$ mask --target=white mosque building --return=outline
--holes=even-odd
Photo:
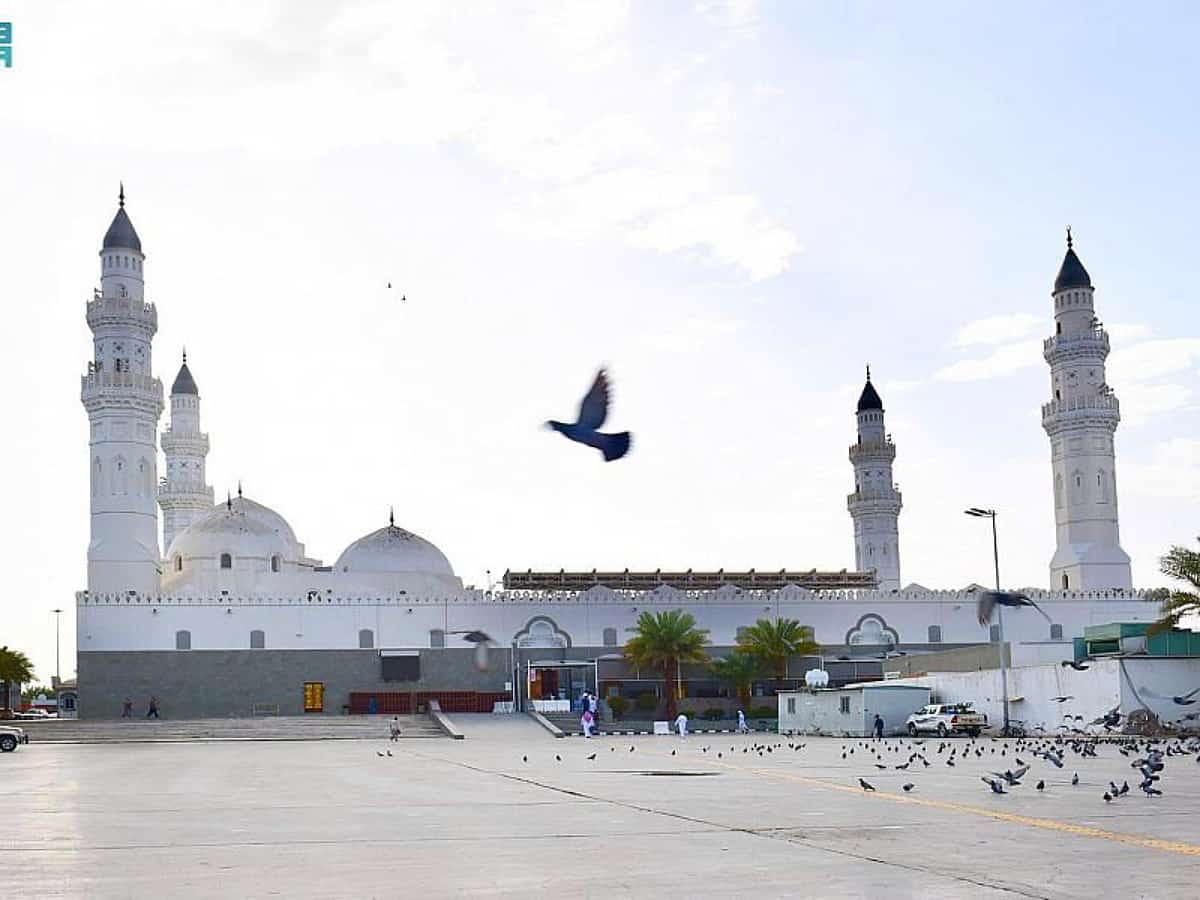
[[[407,711],[420,695],[439,696],[447,708],[490,710],[494,701],[577,694],[585,684],[606,694],[644,688],[652,679],[626,669],[618,652],[640,611],[686,607],[708,631],[716,654],[736,643],[737,631],[765,615],[792,617],[812,627],[834,680],[874,674],[871,662],[890,653],[916,653],[996,641],[998,634],[978,625],[972,591],[902,588],[898,521],[902,503],[892,472],[897,449],[886,429],[883,403],[869,375],[856,408],[857,436],[849,451],[855,483],[847,502],[853,525],[855,572],[507,573],[503,591],[465,589],[447,557],[430,541],[390,521],[354,541],[329,565],[310,555],[282,514],[240,492],[217,503],[204,473],[210,437],[202,431],[200,389],[185,356],[170,390],[170,422],[157,440],[164,394],[151,362],[158,309],[146,300],[142,243],[124,207],[124,190],[101,247],[101,286],[85,309],[95,348],[80,394],[90,422],[90,534],[87,589],[77,593],[79,711],[82,718],[117,717],[126,696],[140,706],[153,694],[168,717],[223,716],[273,712]],[[1004,637],[1070,656],[1070,642],[1086,625],[1155,619],[1158,606],[1132,587],[1129,559],[1119,545],[1114,440],[1120,409],[1103,373],[1110,340],[1095,318],[1092,284],[1069,239],[1053,292],[1055,333],[1044,343],[1054,393],[1043,409],[1043,425],[1050,439],[1057,545],[1050,564],[1049,589],[1036,598],[1053,622],[1036,615],[1010,615]],[[495,639],[497,663],[481,672],[460,633],[478,629]]]

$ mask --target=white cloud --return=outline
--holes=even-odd
[[[1116,392],[1121,404],[1122,423],[1129,427],[1136,427],[1144,424],[1153,417],[1185,409],[1191,400],[1192,392],[1187,386],[1173,383],[1150,384],[1138,382],[1130,382]]]
[[[951,340],[951,347],[960,348],[982,344],[1000,344],[1026,337],[1045,326],[1043,318],[1027,313],[1017,313],[988,317],[970,322],[960,328]]]
[[[656,349],[677,353],[692,353],[710,349],[743,329],[746,323],[742,320],[699,317],[693,317],[665,331],[645,333],[642,338],[643,342]]]
[[[938,369],[933,376],[934,380],[956,382],[985,380],[1010,375],[1016,372],[1042,363],[1042,341],[1037,339],[1002,345],[987,356],[979,359],[964,359]]]
[[[1157,445],[1154,449],[1149,463],[1130,463],[1123,466],[1122,479],[1125,490],[1148,497],[1167,499],[1175,501],[1184,500],[1200,501],[1200,439],[1190,438],[1175,438]]]
[[[1137,381],[1146,381],[1192,368],[1200,358],[1200,338],[1175,338],[1146,341],[1113,351],[1108,360],[1108,376],[1110,384],[1119,390],[1122,384]]]
[[[699,0],[696,5],[696,11],[711,24],[726,27],[739,28],[755,24],[758,20],[759,10],[758,0]]]
[[[1110,336],[1114,344],[1124,344],[1147,339],[1153,334],[1153,329],[1148,325],[1140,323],[1115,323],[1105,322],[1104,327]]]

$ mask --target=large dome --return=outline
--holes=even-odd
[[[240,495],[218,505],[207,515],[193,523],[176,536],[166,554],[168,560],[180,557],[186,561],[207,558],[216,558],[224,552],[236,558],[250,557],[269,560],[277,555],[283,561],[294,562],[303,557],[303,550],[290,526],[283,517],[270,508]]]
[[[417,574],[456,577],[446,556],[433,544],[420,536],[394,525],[390,524],[357,540],[347,547],[339,557],[334,568],[339,573],[384,575],[401,574]]]

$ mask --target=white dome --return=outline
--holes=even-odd
[[[295,562],[303,558],[303,549],[285,519],[274,511],[245,497],[240,496],[216,506],[209,514],[193,523],[175,537],[166,554],[168,560],[178,556],[186,561],[205,558],[216,558],[223,553],[230,553],[235,559],[249,557],[267,559],[277,556],[288,562]]]
[[[391,524],[357,540],[347,547],[339,557],[334,568],[337,573],[387,575],[398,574],[417,574],[456,577],[447,558],[434,544],[415,534]]]

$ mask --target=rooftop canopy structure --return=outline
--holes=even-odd
[[[790,585],[816,590],[873,589],[878,585],[875,572],[852,572],[845,569],[835,572],[812,570],[807,571],[781,570],[760,572],[754,569],[746,571],[669,571],[638,572],[627,569],[621,571],[600,571],[580,572],[527,570],[523,572],[505,571],[502,584],[506,590],[585,591],[600,584],[613,590],[652,590],[663,584],[681,590],[714,590],[727,586],[756,590],[777,589]]]

